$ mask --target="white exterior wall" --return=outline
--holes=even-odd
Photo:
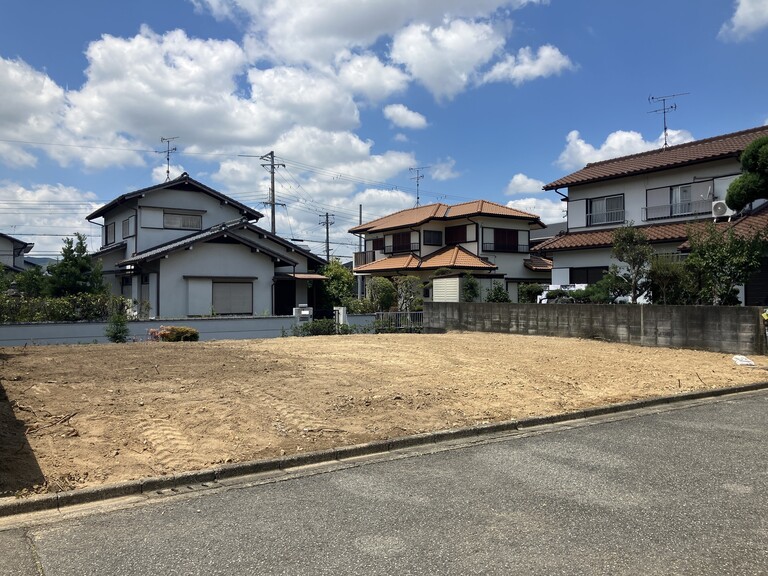
[[[642,224],[643,210],[647,205],[659,205],[659,199],[652,199],[648,203],[646,191],[660,188],[694,183],[695,181],[730,176],[740,173],[740,164],[735,158],[720,161],[668,170],[596,183],[577,186],[569,189],[568,216],[568,229],[572,231],[583,228],[588,229],[613,228],[624,223],[623,222],[587,227],[586,214],[588,210],[588,199],[598,198],[620,194],[624,195],[625,222],[632,222],[636,225]],[[723,200],[727,185],[718,184],[712,192],[715,200]],[[663,223],[689,220],[691,216],[682,214],[680,217],[659,219],[653,222]],[[708,186],[704,185],[695,193],[706,195]],[[697,218],[709,218],[710,214],[697,215]],[[663,204],[671,203],[668,198]]]
[[[163,190],[162,193],[149,194],[139,201],[137,228],[137,252],[145,251],[154,247],[195,233],[195,230],[163,229],[163,211],[171,212],[189,210],[202,212],[202,231],[217,224],[240,218],[240,211],[231,205],[222,203],[217,199],[202,192],[171,190]]]
[[[197,244],[193,250],[186,250],[173,253],[169,258],[161,260],[159,279],[160,302],[157,314],[163,317],[183,317],[189,315],[210,315],[212,310],[212,278],[231,278],[258,277],[253,281],[254,291],[253,311],[272,310],[272,282],[274,275],[274,266],[268,255],[252,253],[248,247],[239,244]],[[183,278],[189,275],[196,278]]]

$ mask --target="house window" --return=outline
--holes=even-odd
[[[672,188],[672,215],[675,216],[690,214],[692,213],[691,185],[685,185],[683,186],[679,186]]]
[[[467,225],[461,225],[457,226],[446,227],[445,232],[445,241],[446,245],[451,245],[463,243],[467,241]]]
[[[122,238],[127,238],[135,235],[135,216],[132,216],[122,221]]]
[[[608,271],[608,267],[578,267],[570,269],[570,283],[575,284],[593,284],[601,280]]]
[[[383,251],[385,246],[384,242],[384,238],[383,237],[381,238],[376,238],[372,240],[372,249],[375,251]]]
[[[104,244],[107,245],[113,244],[115,241],[115,224],[114,222],[105,226],[104,231]]]
[[[497,228],[492,229],[493,241],[492,243],[483,242],[483,251],[512,252],[516,252],[527,251],[527,246],[520,246],[518,238],[518,231],[509,229]]]
[[[418,245],[411,245],[411,233],[408,231],[392,234],[392,240],[391,253],[399,253],[408,252],[414,250],[418,250]]]
[[[229,315],[236,314],[251,315],[253,312],[253,282],[213,282],[212,287],[212,304],[213,312],[218,315]]]
[[[424,245],[435,246],[442,246],[442,231],[424,230],[423,233],[423,241]]]
[[[165,212],[163,216],[163,224],[164,228],[169,229],[198,230],[202,230],[202,215],[198,214],[187,214],[181,213]]]
[[[602,224],[623,222],[625,218],[624,211],[624,199],[623,195],[616,195],[607,197],[591,199],[589,202],[588,225],[598,225]]]

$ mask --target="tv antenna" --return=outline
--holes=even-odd
[[[662,107],[651,111],[648,113],[657,113],[661,112],[663,115],[664,149],[668,148],[668,129],[666,117],[668,112],[676,111],[678,105],[674,103],[667,105],[667,100],[671,100],[679,96],[687,95],[691,93],[679,93],[658,97],[649,95],[648,100],[649,104],[655,104],[661,101]]]
[[[175,146],[171,147],[171,141],[180,138],[177,136],[166,138],[161,136],[161,143],[166,143],[166,148],[165,152],[166,156],[166,182],[170,181],[170,154],[178,151]],[[163,151],[155,151],[158,153],[163,153]]]
[[[416,181],[416,207],[418,207],[420,203],[419,188],[419,181],[425,177],[421,172],[422,171],[430,167],[431,166],[423,166],[421,167],[413,167],[409,168],[409,171],[417,173],[415,174],[417,175],[410,178]]]

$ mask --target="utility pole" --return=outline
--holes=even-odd
[[[267,154],[259,158],[262,160],[269,160],[269,164],[262,164],[262,167],[268,168],[271,176],[270,185],[270,191],[268,204],[270,205],[271,221],[271,233],[276,235],[275,210],[276,203],[275,198],[275,171],[276,167],[285,167],[285,164],[275,164],[274,151],[271,151]]]
[[[326,231],[326,260],[330,263],[330,249],[329,232],[330,226],[335,223],[333,214],[325,213],[324,220],[322,215],[319,224],[324,224]]]
[[[358,299],[362,299],[363,291],[363,279],[362,275],[358,275],[357,280],[357,287]],[[363,244],[362,235],[358,235],[358,253],[362,253],[363,249]],[[359,206],[359,225],[362,225],[362,203]],[[353,269],[354,267],[354,256],[353,258]]]
[[[171,148],[170,143],[171,141],[180,138],[177,136],[174,137],[168,137],[170,138],[161,137],[161,143],[166,143],[166,148],[165,152],[166,156],[166,163],[167,167],[166,172],[166,182],[170,181],[170,154],[178,151],[175,146]],[[158,153],[163,153],[163,151],[155,151]]]
[[[420,206],[419,185],[419,181],[425,177],[421,172],[430,166],[424,166],[422,167],[413,167],[409,168],[409,171],[414,171],[416,174],[416,176],[410,178],[416,181],[416,207]]]

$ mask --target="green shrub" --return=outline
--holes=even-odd
[[[114,343],[126,343],[130,335],[130,330],[128,326],[128,320],[126,312],[124,310],[120,310],[113,313],[106,328],[105,333],[109,340]]]

